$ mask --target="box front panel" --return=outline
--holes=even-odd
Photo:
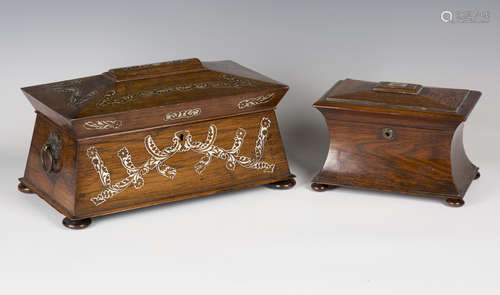
[[[80,142],[78,160],[78,183],[77,212],[79,216],[97,215],[130,207],[139,207],[142,203],[173,198],[178,196],[212,191],[246,183],[260,182],[288,176],[289,170],[274,111],[269,111],[215,120],[108,136]]]
[[[362,123],[334,120],[328,117],[327,121],[331,140],[329,153],[323,169],[314,181],[323,181],[339,185],[390,191],[406,192],[420,194],[457,194],[451,174],[450,151],[449,153],[453,131],[422,129],[405,127],[403,122],[399,125],[388,124]]]

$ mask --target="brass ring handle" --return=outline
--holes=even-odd
[[[60,136],[55,131],[51,131],[48,138],[44,144],[41,148],[40,153],[41,164],[43,169],[46,173],[55,173],[59,171],[61,167],[60,162],[60,155],[62,148],[62,141]]]
[[[42,146],[40,155],[42,166],[42,167],[46,173],[53,172],[53,169],[55,166],[53,153],[50,144],[47,144],[47,143]]]

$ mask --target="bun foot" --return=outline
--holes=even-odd
[[[449,198],[447,198],[446,201],[447,204],[452,207],[461,207],[463,206],[465,202],[464,203],[463,199]]]
[[[475,180],[479,178],[480,178],[480,172],[478,171],[475,176],[474,179]]]
[[[272,183],[268,184],[269,187],[277,189],[289,189],[295,186],[296,182],[294,178],[290,178],[290,179],[285,180]]]
[[[314,191],[321,192],[322,192],[328,189],[329,188],[335,188],[335,186],[331,186],[324,184],[317,183],[313,183],[312,182],[311,187]]]
[[[83,229],[87,227],[91,224],[91,218],[86,218],[77,220],[73,220],[66,217],[65,217],[62,222],[65,227],[72,229]]]
[[[34,193],[34,192],[22,183],[19,183],[18,186],[18,190],[23,193],[30,194]]]

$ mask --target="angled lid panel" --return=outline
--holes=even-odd
[[[350,79],[346,79],[338,82],[324,97],[314,104],[317,107],[332,107],[341,109],[362,110],[376,112],[427,117],[446,117],[457,119],[465,120],[467,116],[480,96],[480,92],[464,89],[454,89],[446,88],[428,87],[417,84],[393,82],[372,82]]]
[[[262,74],[245,67],[239,64],[229,60],[224,61],[210,62],[202,62],[203,66],[210,70],[222,73],[225,73],[246,78],[260,81],[283,86],[287,86],[286,85],[278,81],[272,79]]]
[[[47,84],[27,87],[22,88],[22,90],[28,98],[32,104],[42,104],[54,112],[67,119],[75,118],[85,107],[93,102],[96,98],[104,93],[106,89],[110,88],[113,82],[101,75],[87,77],[69,80]]]
[[[122,68],[112,69],[100,75],[48,84],[21,88],[36,109],[56,122],[65,122],[78,133],[87,134],[96,132],[100,134],[178,123],[193,120],[200,120],[268,109],[276,106],[289,87],[231,61],[209,62],[202,63],[197,59],[182,60]],[[101,122],[116,122],[107,125]],[[95,126],[94,130],[89,130],[90,126]]]

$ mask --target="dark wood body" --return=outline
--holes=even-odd
[[[287,86],[230,61],[201,63],[197,58],[177,61],[111,70],[101,75],[43,85],[27,87],[22,89],[36,110],[37,117],[24,176],[20,180],[19,190],[26,193],[34,192],[67,217],[63,223],[68,227],[76,229],[88,226],[92,217],[236,189],[265,184],[284,189],[292,187],[295,183],[289,169],[274,109],[287,91]],[[45,170],[41,158],[53,164],[54,171]],[[53,157],[57,145],[61,149],[57,162]],[[54,144],[54,138],[60,138],[59,145]]]
[[[359,123],[357,116],[353,113],[351,121],[336,120],[335,110],[321,110],[326,120],[331,140],[328,155],[323,168],[313,180],[313,182],[331,185],[341,186],[433,196],[445,198],[454,197],[462,198],[465,192],[477,173],[478,168],[471,163],[465,154],[462,141],[463,123],[456,128],[448,127],[441,129],[427,129],[411,127],[407,127],[406,122],[395,123]],[[381,133],[384,128],[390,128],[395,131],[394,140],[386,140]],[[370,117],[362,116],[366,120]]]
[[[446,116],[442,114],[429,113],[422,116],[415,110],[401,110],[397,111],[387,106],[363,104],[343,106],[331,104],[326,98],[335,86],[313,105],[323,114],[329,131],[330,141],[328,155],[322,169],[313,179],[313,183],[411,194],[444,198],[462,199],[471,183],[478,174],[478,169],[466,156],[463,145],[463,130],[465,118],[461,118],[454,115]],[[479,97],[480,92],[472,92],[468,96],[471,109]],[[384,135],[384,130],[391,130],[390,138]],[[315,186],[316,190],[320,191],[324,188]]]
[[[276,182],[294,177],[290,172],[273,109],[267,111],[206,121],[202,121],[166,127],[158,127],[132,132],[119,133],[92,138],[78,140],[74,139],[62,129],[42,115],[38,113],[24,177],[19,180],[64,215],[72,219],[79,219],[96,216],[211,194],[221,191],[230,190]],[[239,154],[255,158],[254,148],[262,118],[269,118],[271,122],[262,160],[275,165],[273,172],[266,172],[237,165],[233,171],[225,168],[225,160],[213,158],[201,175],[195,172],[194,166],[204,155],[193,151],[181,152],[174,155],[165,162],[176,169],[176,176],[171,180],[167,179],[155,170],[143,175],[144,183],[143,188],[135,189],[133,184],[118,194],[97,206],[89,200],[104,189],[98,174],[93,167],[87,151],[92,146],[96,148],[111,177],[111,182],[115,183],[127,177],[126,169],[122,165],[116,153],[123,147],[127,147],[135,165],[139,166],[152,157],[145,149],[144,139],[145,135],[151,135],[155,143],[160,149],[171,144],[175,132],[188,129],[195,141],[204,141],[210,124],[217,126],[217,136],[214,144],[227,150],[231,148],[237,128],[245,128],[246,134]],[[52,129],[60,132],[63,139],[62,160],[61,170],[57,173],[48,174],[43,171],[40,158],[40,150]]]

